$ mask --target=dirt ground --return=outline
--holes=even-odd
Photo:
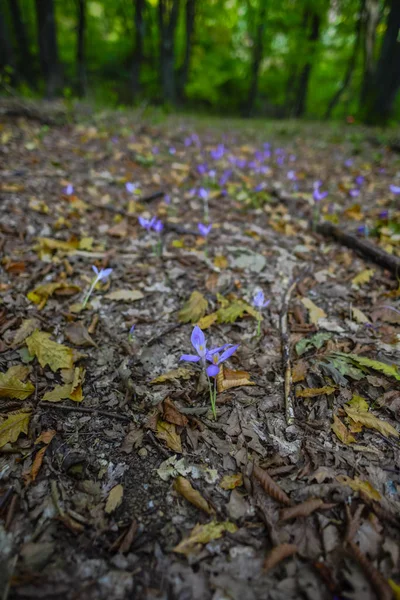
[[[0,591],[3,598],[238,600],[400,599],[399,513],[400,319],[400,274],[315,231],[318,220],[330,223],[395,260],[400,258],[400,197],[392,186],[400,186],[400,158],[396,151],[357,127],[221,122],[172,117],[159,123],[134,113],[102,113],[76,123],[51,127],[25,118],[0,121]],[[190,336],[196,322],[203,329],[208,348],[239,343],[237,351],[219,367],[216,420],[211,409],[208,384],[202,364],[180,361],[181,354],[194,354]],[[92,266],[113,271],[95,286],[85,307],[82,302],[94,278]],[[161,233],[141,227],[137,217],[156,217],[165,225]],[[253,297],[261,290],[270,303],[258,312]],[[207,221],[207,202],[211,229],[206,239],[197,226]]]

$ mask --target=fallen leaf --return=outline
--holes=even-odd
[[[366,357],[353,354],[347,354],[338,352],[334,354],[341,357],[345,360],[352,361],[358,365],[370,368],[383,373],[388,376],[391,376],[400,381],[400,374],[396,367],[377,361],[370,359]]]
[[[120,505],[122,501],[123,497],[123,485],[119,484],[112,488],[108,496],[105,508],[105,513],[109,514],[115,511]]]
[[[126,219],[124,219],[112,227],[107,231],[107,234],[114,237],[125,238],[128,234],[128,223]]]
[[[253,467],[253,476],[259,481],[263,488],[266,493],[280,503],[288,506],[291,505],[290,499],[287,495],[282,489],[272,478],[267,471],[254,464]]]
[[[185,457],[178,460],[176,455],[173,455],[161,463],[160,467],[157,470],[157,474],[163,481],[167,481],[171,477],[175,478],[179,475],[185,476],[192,471],[192,466],[186,466]]]
[[[187,380],[192,377],[193,372],[188,369],[184,367],[180,367],[172,370],[160,375],[151,381],[150,380],[150,384],[159,384],[171,381],[182,379]]]
[[[23,382],[15,376],[13,371],[11,367],[6,373],[0,373],[0,397],[3,397],[15,399],[24,400],[28,397],[34,392],[35,388],[31,382]]]
[[[250,381],[250,375],[248,372],[239,370],[232,370],[228,369],[225,365],[222,365],[216,379],[217,379],[217,389],[219,393],[231,388],[245,386],[252,386],[256,384]]]
[[[372,269],[365,269],[357,275],[357,276],[353,278],[351,282],[353,287],[357,287],[364,284],[368,282],[374,274],[376,272]]]
[[[122,301],[131,302],[143,299],[144,297],[143,293],[138,290],[126,290],[122,289],[118,290],[112,292],[105,295],[105,298],[116,301]]]
[[[382,420],[378,418],[370,412],[364,412],[366,411],[359,412],[345,405],[344,409],[348,417],[357,424],[361,424],[365,427],[377,430],[384,436],[390,436],[399,437],[399,434],[395,428],[387,422]]]
[[[347,445],[351,444],[356,442],[356,440],[351,434],[343,422],[335,415],[333,417],[334,421],[331,427],[332,430],[339,439],[342,442]]]
[[[237,487],[239,487],[243,485],[243,477],[241,473],[235,473],[237,474],[229,475],[225,475],[220,482],[219,485],[222,489],[227,490],[231,490]]]
[[[294,518],[303,517],[307,517],[324,504],[323,500],[319,498],[309,498],[303,502],[292,507],[281,509],[280,514],[280,520],[282,521],[289,520]]]
[[[203,330],[207,329],[217,321],[218,317],[218,314],[219,313],[215,312],[205,316],[201,319],[198,321],[197,325]]]
[[[49,365],[52,371],[56,371],[63,368],[72,368],[73,364],[73,353],[72,349],[52,341],[49,333],[42,332],[36,329],[26,340],[26,344],[31,355],[36,356],[39,362],[42,367]]]
[[[369,411],[369,405],[367,401],[362,397],[355,395],[351,398],[351,400],[346,404],[352,409],[357,411],[358,412],[365,412]]]
[[[353,317],[355,321],[362,324],[363,323],[370,323],[369,319],[368,318],[360,309],[353,307],[351,309]]]
[[[73,344],[77,346],[88,347],[88,346],[97,347],[97,344],[93,340],[85,327],[81,321],[78,321],[67,326],[65,331],[65,335],[68,341]]]
[[[296,344],[296,352],[298,356],[301,356],[307,352],[310,348],[314,348],[319,349],[323,346],[325,342],[331,339],[332,335],[329,333],[321,333],[316,334],[310,338],[305,337]]]
[[[394,580],[390,579],[389,578],[388,582],[393,592],[394,596],[394,600],[400,600],[400,585],[395,582]]]
[[[16,412],[9,413],[7,417],[0,425],[0,447],[2,447],[6,444],[15,442],[21,433],[27,434],[31,415],[31,411]]]
[[[325,394],[329,395],[333,393],[336,389],[335,387],[329,386],[325,386],[321,388],[309,388],[301,390],[296,390],[296,397],[301,398],[311,398],[320,396]]]
[[[174,403],[171,399],[167,397],[163,402],[163,414],[165,421],[183,427],[187,425],[188,421],[187,417],[179,412]]]
[[[192,487],[191,482],[184,477],[180,476],[175,479],[174,484],[174,489],[180,494],[189,502],[198,508],[202,510],[208,514],[213,514],[214,511],[200,493]]]
[[[180,311],[178,316],[181,322],[186,323],[190,322],[194,324],[200,320],[205,314],[208,306],[208,302],[200,292],[194,291],[191,295],[188,301]]]
[[[120,449],[122,452],[129,453],[133,452],[133,448],[137,448],[141,446],[143,441],[144,433],[142,429],[138,429],[136,426],[132,426],[125,437]]]
[[[28,319],[23,321],[21,325],[14,335],[13,344],[14,348],[21,344],[35,329],[38,329],[40,325],[40,321],[34,318]]]
[[[182,453],[182,447],[180,435],[176,431],[175,425],[158,419],[157,426],[156,435],[158,439],[165,441],[168,447],[173,451],[178,453]]]
[[[79,286],[67,284],[66,282],[53,282],[51,283],[47,283],[39,286],[32,291],[27,294],[27,298],[32,302],[38,305],[40,311],[46,304],[48,299],[52,296],[57,292],[63,291],[64,293],[61,295],[74,295],[82,290]]]
[[[310,322],[316,325],[318,324],[319,319],[326,318],[327,316],[324,310],[315,305],[309,298],[302,298],[301,303],[306,307],[309,312],[309,314]]]
[[[298,552],[298,548],[294,544],[282,543],[272,549],[268,554],[265,559],[263,565],[263,569],[265,573],[271,570],[281,562],[281,561]]]
[[[220,269],[224,269],[228,267],[228,261],[226,257],[222,255],[217,255],[216,257],[215,255],[214,262],[213,260],[215,267],[216,267]]]
[[[47,445],[50,444],[50,443],[56,434],[56,430],[46,430],[48,431],[43,431],[37,438],[35,441],[35,444],[43,443]]]
[[[213,540],[221,538],[223,534],[227,531],[234,534],[237,530],[237,526],[233,523],[228,521],[218,523],[217,521],[212,521],[204,525],[198,524],[193,529],[188,538],[184,538],[173,550],[174,552],[186,555],[187,556],[201,549],[202,545],[206,544]]]
[[[255,308],[250,305],[242,300],[236,299],[231,303],[226,306],[221,307],[217,312],[218,318],[218,323],[234,323],[238,318],[242,318],[244,315],[246,313],[258,320],[260,319],[260,315]]]
[[[308,371],[308,365],[306,361],[302,360],[299,360],[294,366],[292,370],[292,382],[294,383],[298,383],[304,380]]]
[[[382,497],[381,495],[368,481],[362,480],[357,477],[353,479],[345,475],[338,475],[336,478],[338,482],[342,485],[346,485],[350,487],[353,491],[360,492],[366,495],[369,499],[373,500],[380,501]]]
[[[82,385],[85,375],[85,370],[81,367],[77,367],[72,370],[73,374],[73,379],[63,385],[56,386],[54,389],[47,392],[43,395],[42,401],[58,402],[64,399],[69,399],[80,403],[83,399]]]

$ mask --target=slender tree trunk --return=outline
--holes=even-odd
[[[349,85],[351,81],[356,64],[358,52],[360,47],[364,8],[365,4],[365,0],[361,0],[360,5],[360,9],[355,28],[355,39],[352,53],[350,57],[345,75],[340,86],[331,99],[328,105],[325,115],[325,119],[329,119],[334,109],[338,103],[342,95]]]
[[[400,27],[400,4],[399,0],[389,0],[389,11],[387,19],[386,28],[381,50],[375,73],[370,84],[364,110],[364,121],[369,124],[386,124],[390,117],[395,99],[400,87],[400,41],[399,37]]]
[[[46,88],[46,96],[51,99],[58,93],[62,85],[62,79],[61,68],[58,57],[58,52],[54,4],[53,0],[36,0],[36,5],[39,52],[41,66]]]
[[[186,0],[185,13],[185,30],[186,36],[185,45],[184,60],[179,75],[179,97],[181,101],[184,101],[185,95],[185,88],[187,84],[189,74],[193,42],[193,38],[195,27],[196,5],[196,0]]]
[[[18,51],[18,56],[19,70],[23,75],[27,82],[33,87],[35,83],[33,63],[33,58],[31,52],[25,25],[22,18],[20,7],[19,0],[9,0],[8,4],[10,13],[12,20]]]
[[[249,117],[253,112],[258,89],[260,65],[263,57],[264,43],[264,36],[266,25],[266,20],[267,0],[260,0],[260,10],[256,30],[256,34],[253,43],[253,53],[251,67],[251,77],[247,103],[246,112]]]
[[[375,50],[377,29],[380,19],[380,0],[366,0],[365,3],[363,13],[363,31],[364,53],[363,82],[361,87],[360,104],[363,105],[370,91],[370,87],[373,80],[376,66],[375,57]]]
[[[6,67],[10,67],[15,73],[15,60],[14,53],[11,41],[9,34],[9,25],[6,19],[4,0],[0,0],[0,72]],[[13,74],[14,73],[10,72],[11,79],[14,79]]]
[[[134,19],[135,25],[135,46],[133,55],[132,70],[131,77],[132,75],[132,98],[135,99],[138,95],[140,91],[140,77],[143,59],[144,35],[144,19],[143,15],[145,3],[145,0],[134,0],[135,15]]]
[[[175,32],[178,20],[179,6],[179,0],[159,0],[158,7],[160,38],[160,67],[161,83],[164,101],[168,102],[173,105],[176,103],[175,61]]]
[[[316,45],[319,39],[321,19],[318,13],[310,12],[308,15],[307,21],[311,22],[310,32],[308,38],[309,45],[310,47],[308,52],[309,58],[301,70],[297,91],[297,96],[294,111],[294,116],[298,118],[304,115],[305,112],[309,81],[312,69],[312,60],[316,49]]]
[[[77,0],[77,19],[78,23],[77,32],[77,49],[76,56],[77,78],[77,89],[79,97],[84,97],[87,92],[87,82],[86,59],[85,45],[86,25],[86,0]]]

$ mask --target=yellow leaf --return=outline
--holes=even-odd
[[[319,319],[326,318],[326,314],[324,310],[315,305],[309,298],[302,298],[302,304],[307,308],[309,312],[310,322],[314,324],[318,324]]]
[[[31,415],[31,411],[24,411],[20,412],[10,413],[7,418],[0,425],[0,447],[3,447],[5,444],[15,442],[21,433],[28,434],[28,428]]]
[[[215,520],[203,525],[197,524],[191,532],[189,537],[182,540],[173,550],[174,552],[188,555],[196,551],[201,549],[202,545],[206,544],[213,540],[221,538],[224,532],[227,531],[234,534],[237,530],[237,526],[233,523],[227,521],[219,523]]]
[[[172,370],[160,375],[151,381],[150,384],[158,384],[180,379],[186,380],[191,378],[192,372],[188,369],[184,367],[179,367],[179,368]]]
[[[355,204],[350,207],[344,211],[344,215],[351,219],[359,221],[363,219],[363,215],[361,211],[361,207],[359,204]]]
[[[241,473],[235,473],[237,474],[230,475],[226,475],[224,476],[219,484],[220,487],[225,490],[231,490],[235,488],[243,485],[243,477]]]
[[[80,287],[75,285],[71,285],[65,282],[52,282],[54,283],[49,283],[39,286],[32,291],[27,294],[27,298],[32,302],[39,305],[39,309],[43,308],[47,302],[48,298],[52,296],[57,290],[66,290],[70,291],[68,295],[73,295],[81,291]]]
[[[14,348],[23,342],[33,331],[39,327],[40,323],[37,319],[33,318],[29,319],[23,321],[21,325],[15,334],[13,341],[13,346]]]
[[[49,333],[42,332],[36,329],[26,340],[26,344],[31,355],[36,356],[42,368],[49,364],[51,370],[56,371],[63,368],[73,368],[73,352],[71,348],[65,346],[52,341]]]
[[[362,397],[355,395],[354,394],[352,398],[347,404],[351,409],[356,411],[359,412],[368,412],[369,410],[369,405],[367,401]]]
[[[394,594],[394,600],[400,600],[400,585],[396,584],[392,579],[389,579],[388,582]]]
[[[176,240],[173,240],[172,243],[172,247],[177,248],[183,248],[184,246],[184,241],[180,239]]]
[[[85,374],[85,370],[80,367],[76,367],[73,371],[73,379],[62,385],[57,386],[52,390],[45,393],[41,401],[59,402],[63,399],[70,399],[77,402],[81,402],[83,399],[82,384]]]
[[[158,420],[157,424],[157,428],[156,435],[159,439],[165,441],[168,447],[173,451],[178,453],[182,453],[182,448],[180,435],[176,431],[176,427],[175,425],[162,420]]]
[[[360,492],[366,495],[369,499],[380,501],[381,499],[381,494],[367,481],[362,480],[357,477],[353,479],[345,475],[338,475],[336,478],[338,482],[342,485],[346,485],[350,487],[353,491]]]
[[[238,299],[234,299],[233,301],[226,306],[222,306],[217,312],[218,316],[218,322],[223,323],[234,323],[238,318],[242,318],[245,313],[249,314],[259,321],[261,315],[250,305],[242,300]]]
[[[109,514],[116,510],[121,503],[123,498],[123,485],[119,484],[112,488],[107,499],[105,510],[106,513]]]
[[[117,290],[112,292],[105,295],[105,298],[112,300],[119,301],[135,301],[140,300],[144,298],[144,296],[142,292],[138,290],[126,290],[120,289],[122,290]]]
[[[24,400],[28,397],[34,392],[35,388],[31,382],[23,382],[14,374],[16,370],[12,367],[5,373],[0,373],[0,397],[12,398],[15,399]]]
[[[351,420],[368,428],[375,429],[385,436],[393,435],[395,437],[399,437],[399,434],[395,428],[387,422],[377,418],[376,416],[369,412],[359,412],[344,405],[344,409],[347,415]]]
[[[325,386],[321,388],[310,388],[296,391],[296,397],[306,398],[310,398],[320,396],[325,394],[329,395],[333,393],[334,392],[336,388],[331,386]]]
[[[202,510],[208,514],[214,513],[214,511],[203,497],[197,490],[193,488],[189,480],[181,476],[180,476],[175,479],[174,484],[174,489],[180,494],[189,502],[198,508]]]
[[[207,329],[217,321],[218,317],[218,314],[219,313],[215,312],[205,316],[201,319],[199,321],[197,324],[200,328],[200,329],[204,330]]]
[[[400,374],[397,368],[393,365],[391,365],[367,358],[367,357],[354,354],[348,354],[339,352],[335,352],[336,355],[342,357],[346,360],[354,362],[358,365],[362,367],[367,367],[383,373],[388,376],[394,377],[396,380],[400,381]]]
[[[49,238],[38,238],[38,245],[33,249],[38,250],[60,250],[64,252],[69,252],[76,249],[80,243],[77,241],[67,242],[60,240]]]
[[[200,292],[194,291],[191,295],[188,301],[184,306],[179,313],[179,320],[184,323],[189,323],[187,322],[196,323],[203,317],[207,310],[208,302]]]
[[[375,271],[372,269],[365,269],[355,277],[351,280],[352,286],[356,287],[368,282],[369,282]]]
[[[215,267],[222,269],[224,269],[228,267],[228,261],[225,256],[219,255],[215,256],[213,263],[214,262]]]
[[[308,366],[306,362],[302,360],[301,360],[295,364],[293,369],[292,372],[292,383],[296,383],[300,382],[304,380],[308,370]]]
[[[79,248],[80,250],[84,250],[91,251],[93,247],[94,239],[93,237],[82,237],[79,243]]]
[[[335,415],[333,416],[334,422],[331,426],[332,431],[336,434],[340,441],[347,445],[356,442],[356,440],[351,434],[347,428],[341,420]]]
[[[352,311],[353,318],[354,318],[356,322],[361,323],[370,323],[370,322],[366,315],[359,309],[352,307],[351,311]]]

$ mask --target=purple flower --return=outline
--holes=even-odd
[[[356,197],[360,194],[360,190],[356,188],[349,190],[349,193],[351,197]]]
[[[361,225],[357,228],[357,232],[366,237],[368,237],[369,233],[369,229],[367,225]]]
[[[289,160],[292,162],[295,162],[297,159],[296,155],[293,155],[293,154],[289,156]]]
[[[287,178],[292,181],[295,181],[297,179],[296,172],[293,170],[289,170],[287,173]]]
[[[365,179],[362,175],[360,175],[355,178],[355,183],[359,186],[360,186],[364,183]]]
[[[379,218],[384,219],[388,218],[389,214],[389,211],[388,210],[384,210],[382,211],[378,214]]]
[[[200,175],[204,175],[207,171],[207,165],[205,164],[200,164],[197,166],[197,170]]]
[[[212,150],[210,151],[210,155],[213,160],[217,160],[221,159],[224,155],[225,151],[225,147],[224,144],[219,144],[216,150]]]
[[[135,328],[135,325],[133,324],[130,329],[129,332],[128,337],[129,341],[132,341]]]
[[[149,232],[152,228],[156,220],[156,217],[152,217],[151,219],[147,219],[141,216],[139,216],[138,219],[140,225]]]
[[[187,147],[191,146],[192,142],[192,138],[190,136],[185,138],[184,143],[185,147]]]
[[[257,292],[253,298],[253,304],[259,311],[263,308],[264,308],[270,304],[270,300],[265,300],[264,294],[261,290]]]
[[[179,359],[190,362],[197,362],[202,361],[205,365],[205,360],[207,352],[206,345],[206,340],[203,331],[196,325],[192,331],[191,340],[192,345],[196,351],[197,355],[184,354]]]
[[[260,192],[261,191],[265,188],[265,184],[264,183],[260,183],[258,184],[254,187],[254,191],[256,192]]]
[[[352,160],[354,159],[347,159],[344,163],[344,164],[346,167],[350,167],[352,166],[354,161]]]
[[[201,224],[203,223],[198,223],[198,229],[200,233],[203,237],[207,237],[210,232],[212,228],[212,224],[207,225]]]
[[[69,184],[64,188],[64,194],[67,195],[72,195],[74,193],[74,189],[73,185]]]
[[[214,179],[216,176],[216,171],[214,169],[210,169],[212,170],[209,170],[208,175],[211,179]]]
[[[174,147],[170,147],[169,150],[169,154],[174,155],[176,153],[176,149]]]
[[[158,154],[159,152],[159,148],[156,146],[155,145],[152,149],[152,153],[154,154]]]
[[[317,203],[324,199],[328,194],[328,192],[327,191],[323,192],[320,191],[319,187],[314,187],[313,196],[314,201]]]
[[[218,348],[216,348],[206,352],[206,360],[212,364],[206,368],[206,372],[209,377],[215,377],[219,373],[220,369],[219,365],[225,361],[236,351],[240,344],[234,345],[228,344]],[[222,354],[219,353],[223,350]]]
[[[171,201],[171,198],[169,194],[166,194],[164,197],[164,202],[168,205],[170,205]]]
[[[155,219],[153,223],[152,222],[152,227],[155,232],[159,234],[163,230],[164,226],[161,220]]]
[[[93,264],[92,269],[96,275],[96,283],[100,281],[104,282],[106,281],[113,270],[112,268],[104,269],[100,269],[100,270],[94,265]]]
[[[132,194],[133,193],[134,193],[138,185],[131,182],[126,182],[125,187],[127,192]]]
[[[285,158],[284,156],[278,156],[277,160],[276,161],[277,165],[279,165],[280,166],[284,164]]]
[[[209,196],[209,192],[207,189],[203,188],[199,188],[198,193],[199,197],[203,200],[207,200]]]
[[[397,195],[400,194],[400,186],[398,186],[391,184],[390,186],[390,190],[393,194]]]
[[[224,186],[227,182],[232,173],[232,170],[226,170],[222,175],[219,181],[219,185],[222,186]]]

